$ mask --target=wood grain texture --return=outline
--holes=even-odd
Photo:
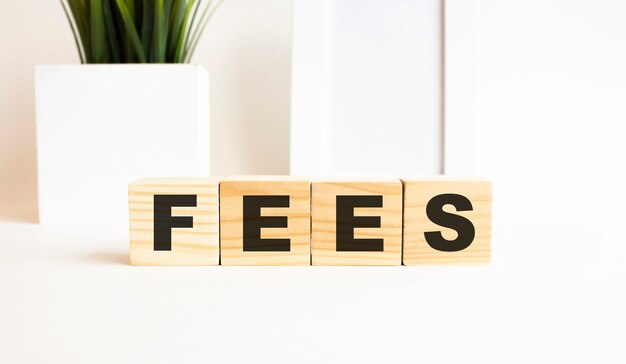
[[[134,182],[129,185],[130,241],[130,261],[132,265],[219,265],[219,229],[218,206],[218,188],[219,178],[146,178]],[[172,228],[172,246],[170,251],[154,251],[154,195],[172,195],[185,194],[197,195],[197,207],[172,207],[172,216],[191,216],[193,220],[193,228]]]
[[[313,265],[401,265],[402,229],[402,185],[399,179],[362,180],[332,179],[330,180],[317,180],[312,183],[312,237],[311,244]],[[363,239],[367,238],[384,239],[384,251],[337,251],[337,240],[336,235],[337,229],[336,212],[338,195],[383,195],[383,208],[354,208],[354,216],[380,216],[380,228],[354,228],[354,239]]]
[[[491,223],[492,185],[490,181],[473,179],[444,179],[427,180],[409,179],[403,180],[404,192],[404,223],[403,246],[403,265],[441,265],[486,263],[490,261],[491,253]],[[426,241],[424,233],[430,231],[440,231],[446,240],[455,239],[458,235],[455,230],[437,225],[426,216],[426,205],[435,196],[449,193],[462,195],[468,198],[472,205],[472,211],[456,211],[453,205],[445,205],[444,211],[465,217],[471,221],[475,229],[475,236],[473,242],[466,248],[460,251],[450,252],[435,250]]]
[[[230,177],[221,181],[220,188],[221,265],[310,265],[310,183],[308,179],[286,176],[246,176],[242,177]],[[243,195],[250,196],[260,196],[289,195],[289,207],[273,208],[261,208],[261,216],[283,216],[287,217],[288,228],[261,228],[261,239],[277,238],[282,239],[290,239],[290,251],[244,251],[243,246]]]

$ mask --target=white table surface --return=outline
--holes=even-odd
[[[39,226],[18,215],[0,222],[0,363],[46,363],[235,362],[336,362],[514,362],[624,362],[626,358],[626,284],[626,251],[619,206],[614,206],[611,223],[598,230],[597,220],[586,227],[586,214],[566,205],[560,210],[545,208],[530,214],[530,208],[503,209],[526,196],[500,191],[504,196],[494,206],[493,260],[489,266],[427,267],[129,267],[127,226]]]

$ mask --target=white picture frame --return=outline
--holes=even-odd
[[[339,0],[294,0],[293,7],[292,81],[290,145],[290,174],[324,176],[328,175],[327,164],[329,154],[327,129],[328,125],[326,98],[328,79],[326,66],[327,46],[328,9],[330,2]],[[476,106],[477,90],[478,0],[442,0],[442,59],[441,78],[442,106],[441,115],[442,121],[441,173],[448,175],[465,176],[473,176],[476,172],[476,133],[477,113]]]

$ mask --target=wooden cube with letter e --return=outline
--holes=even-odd
[[[248,176],[244,177],[232,177],[222,180],[220,187],[221,265],[310,265],[310,180],[303,178],[284,176]]]
[[[491,223],[492,185],[490,181],[475,179],[442,179],[419,180],[403,179],[404,191],[404,218],[403,263],[407,265],[457,264],[486,263],[490,261],[491,251]]]
[[[218,178],[145,178],[129,184],[130,244],[130,261],[132,265],[219,265]]]
[[[313,181],[312,186],[312,265],[401,265],[402,229],[402,185],[399,179],[371,179],[355,180],[330,179]]]

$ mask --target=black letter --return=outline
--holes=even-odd
[[[243,196],[243,251],[290,251],[290,239],[260,239],[260,229],[264,227],[281,228],[288,228],[288,220],[286,216],[261,216],[261,207],[289,207],[289,195],[284,196]]]
[[[380,228],[381,224],[381,220],[380,216],[354,216],[354,207],[383,207],[383,196],[379,195],[375,196],[364,196],[358,195],[354,196],[336,196],[336,251],[384,251],[384,239],[354,239],[354,228]]]
[[[449,241],[443,238],[441,232],[425,232],[424,235],[427,242],[433,249],[449,252],[460,251],[468,247],[473,242],[475,235],[475,229],[471,221],[462,216],[448,213],[443,210],[443,206],[449,204],[453,205],[457,211],[473,211],[472,203],[464,196],[457,194],[442,194],[434,197],[427,204],[426,211],[428,218],[433,222],[438,225],[456,230],[458,235],[455,240]]]
[[[193,228],[193,217],[189,216],[171,216],[171,209],[173,206],[186,207],[197,207],[197,195],[154,195],[154,251],[171,251],[171,228]]]

